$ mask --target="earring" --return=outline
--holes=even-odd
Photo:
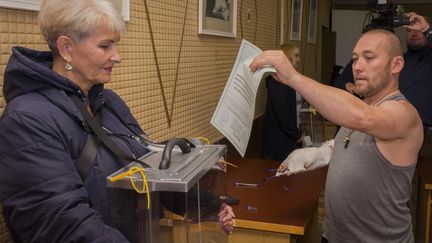
[[[73,69],[72,65],[68,62],[66,62],[65,66],[65,70],[70,71]]]

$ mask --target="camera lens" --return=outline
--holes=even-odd
[[[405,15],[398,15],[394,17],[393,23],[394,27],[397,27],[405,25],[409,25],[410,23],[409,17]]]

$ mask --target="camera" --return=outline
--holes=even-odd
[[[364,32],[370,29],[379,28],[388,29],[386,30],[394,31],[394,28],[405,25],[409,25],[410,21],[408,16],[404,14],[403,6],[399,5],[395,5],[392,1],[376,1],[369,1],[369,6],[373,9],[369,13],[367,17],[369,16],[370,20],[370,24],[364,27]]]

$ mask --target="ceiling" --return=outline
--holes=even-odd
[[[376,3],[379,1],[377,0],[333,0],[334,4],[339,5],[367,5],[372,3]],[[394,1],[386,0],[388,1],[384,0],[379,2],[392,2],[396,4],[432,4],[432,0],[392,0]]]
[[[421,15],[431,17],[432,9],[432,0],[392,0],[394,1],[386,0],[379,0],[380,3],[386,3],[392,2],[398,5],[402,5],[406,13],[407,12],[415,12]],[[361,10],[370,10],[377,6],[376,5],[378,1],[376,0],[333,0],[334,6],[333,4],[333,9]]]

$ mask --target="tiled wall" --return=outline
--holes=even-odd
[[[131,0],[131,18],[127,25],[127,32],[123,34],[120,44],[122,63],[114,70],[112,80],[106,87],[113,89],[125,100],[144,129],[153,140],[162,140],[172,137],[185,137],[202,136],[214,141],[223,137],[209,122],[232,68],[242,37],[254,43],[262,49],[275,49],[279,42],[279,28],[280,0],[237,0],[237,38],[198,35],[198,0],[146,0],[149,12],[145,11],[144,0]],[[0,8],[0,40],[1,58],[0,69],[2,74],[0,78],[0,89],[3,83],[3,73],[13,46],[20,45],[40,50],[48,50],[40,34],[35,12],[14,10]],[[303,52],[316,60],[307,63],[303,62],[301,69],[315,77],[319,73],[316,67],[318,54],[316,46],[302,43]],[[156,68],[147,19],[149,16],[155,42],[155,48],[159,64],[167,112],[166,111]],[[265,104],[265,88],[261,87],[258,93],[255,116],[263,115]],[[304,29],[306,29],[307,11],[308,1],[304,1]],[[0,93],[0,113],[4,110],[5,102]],[[321,12],[328,12],[329,4],[320,1],[324,8]],[[182,36],[183,22],[186,28]],[[287,6],[291,6],[291,1],[287,0]],[[251,14],[248,21],[248,10]],[[171,126],[167,123],[171,119]]]

